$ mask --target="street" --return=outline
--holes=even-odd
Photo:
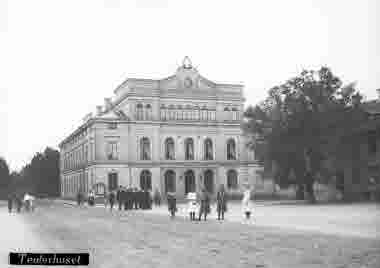
[[[313,210],[331,214],[335,205],[310,207],[296,205],[280,206],[272,205],[265,206],[256,205],[257,222],[252,225],[243,225],[238,218],[237,205],[231,204],[229,212],[226,216],[229,220],[218,222],[212,214],[207,222],[192,222],[181,216],[181,207],[178,216],[172,221],[165,212],[165,207],[156,208],[152,211],[110,211],[100,207],[80,208],[55,202],[50,204],[41,204],[34,213],[8,214],[5,205],[0,206],[0,216],[2,220],[0,251],[4,268],[9,251],[50,252],[90,252],[90,267],[216,267],[313,267],[369,267],[378,268],[380,264],[380,239],[378,235],[375,222],[368,222],[372,214],[378,212],[377,206],[365,205],[356,207],[356,213],[362,215],[368,221],[363,221],[362,229],[371,230],[360,233],[354,231],[357,225],[351,225],[347,218],[339,214],[326,220],[320,217],[320,222],[333,221],[340,217],[339,223],[345,231],[333,235],[334,228],[326,233],[311,228],[307,230],[301,227],[308,222],[312,225],[319,225],[315,218],[302,221],[301,219],[308,218]],[[300,220],[300,227],[291,228],[286,223],[287,213],[291,223]],[[278,221],[271,225],[266,223],[266,218]],[[349,207],[339,209],[347,214]],[[321,224],[321,229],[326,228]]]

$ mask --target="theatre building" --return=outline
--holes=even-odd
[[[61,181],[61,196],[73,198],[80,189],[86,193],[92,188],[98,193],[115,189],[120,185],[160,191],[161,193],[176,192],[178,198],[183,198],[187,192],[199,191],[203,187],[214,195],[219,185],[223,183],[229,192],[242,192],[241,185],[245,183],[255,184],[261,169],[256,160],[253,152],[246,149],[247,140],[242,133],[241,125],[244,106],[243,86],[239,84],[227,84],[215,83],[201,76],[186,57],[174,75],[160,80],[129,78],[116,88],[112,98],[105,98],[104,105],[98,106],[95,114],[90,113],[83,119],[83,123],[71,134],[60,143],[61,165],[60,175]]]

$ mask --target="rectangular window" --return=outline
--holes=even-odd
[[[86,144],[84,148],[84,157],[85,159],[84,160],[86,164],[88,161],[88,145]]]
[[[108,142],[107,147],[107,156],[108,160],[117,160],[118,158],[118,153],[117,142]]]

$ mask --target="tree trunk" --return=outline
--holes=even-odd
[[[313,187],[314,181],[313,175],[309,173],[307,174],[306,175],[306,180],[305,182],[306,190],[308,197],[309,202],[313,204],[316,203],[316,200]]]
[[[297,186],[296,195],[296,199],[299,200],[303,200],[305,199],[304,190],[304,185],[300,183],[298,183]]]

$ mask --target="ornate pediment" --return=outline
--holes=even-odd
[[[205,91],[215,89],[215,85],[216,84],[201,76],[196,68],[192,66],[192,64],[189,58],[185,57],[181,66],[177,70],[175,75],[171,76],[160,81],[160,88],[161,92],[171,91],[175,90],[180,93],[180,92],[196,90],[194,91],[200,91],[204,90]]]

